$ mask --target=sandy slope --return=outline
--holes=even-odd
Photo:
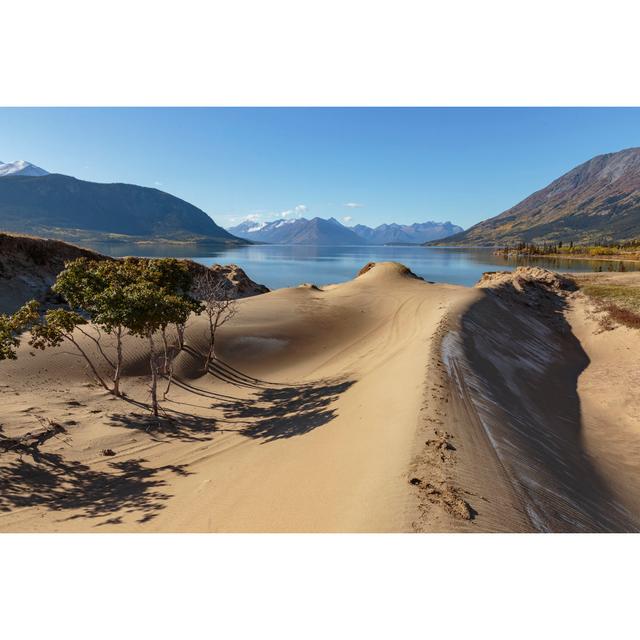
[[[177,359],[177,381],[163,405],[171,421],[158,430],[148,421],[145,343],[132,338],[127,342],[125,387],[130,400],[117,400],[88,383],[82,366],[67,348],[31,355],[24,345],[17,363],[2,363],[0,422],[10,437],[39,427],[37,415],[65,424],[68,434],[43,444],[39,457],[0,452],[0,531],[637,531],[640,511],[639,432],[640,398],[633,388],[638,376],[633,354],[638,352],[640,333],[619,329],[597,335],[583,296],[546,293],[532,306],[517,292],[429,284],[415,278],[397,263],[380,263],[352,281],[320,290],[307,285],[242,300],[240,312],[222,332],[219,359],[205,375],[198,355],[204,344],[204,324],[194,319],[188,330],[188,349]]]
[[[201,375],[199,361],[187,352],[179,356],[178,379],[165,406],[178,422],[160,432],[148,430],[143,410],[88,386],[75,356],[49,351],[30,358],[25,347],[16,363],[4,363],[2,422],[8,435],[37,427],[36,415],[77,423],[68,426],[68,443],[53,439],[41,449],[51,455],[37,463],[27,457],[10,460],[3,454],[0,530],[237,531],[400,531],[410,529],[416,503],[407,475],[414,451],[434,331],[452,299],[469,296],[469,289],[431,285],[407,275],[401,266],[386,262],[348,283],[320,290],[307,286],[283,290],[241,301],[241,311],[222,336],[221,361],[208,375]],[[139,402],[147,399],[144,383],[133,375],[145,372],[145,345],[132,339],[127,346],[127,389]],[[202,323],[193,322],[187,342],[198,351],[204,335]],[[99,452],[109,447],[117,456],[104,458]]]
[[[450,319],[450,329],[442,343],[444,360],[453,383],[450,388],[452,404],[447,425],[461,444],[456,479],[480,496],[470,502],[481,512],[474,523],[487,530],[504,531],[604,532],[640,530],[640,395],[637,390],[638,372],[636,354],[640,352],[640,332],[622,327],[603,333],[590,311],[589,301],[579,292],[558,290],[555,275],[542,270],[524,269],[519,273],[489,276],[485,287],[459,320]],[[541,284],[546,277],[550,284]]]
[[[590,359],[589,365],[579,378],[578,391],[582,404],[583,429],[582,436],[585,449],[597,464],[600,473],[610,488],[616,503],[628,512],[636,525],[636,530],[640,528],[640,367],[638,358],[640,353],[640,331],[618,326],[613,329],[603,330],[598,321],[600,313],[584,296],[577,294],[571,301],[567,317],[573,331]],[[619,275],[617,280],[640,285],[638,274],[630,274],[623,279]]]

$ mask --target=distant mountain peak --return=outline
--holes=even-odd
[[[574,242],[579,243],[616,242],[634,238],[640,235],[640,148],[636,147],[596,156],[577,166],[507,210],[496,216],[480,222],[466,231],[448,239],[452,244],[473,245],[509,245],[521,242]]]
[[[384,224],[373,229],[360,223],[352,227],[347,227],[334,217],[327,219],[315,217],[309,220],[305,218],[290,218],[258,223],[250,220],[228,229],[232,234],[247,239],[262,242],[281,244],[295,244],[352,245],[393,243],[418,244],[430,240],[438,239],[460,232],[462,228],[449,222],[436,222],[416,223],[412,225]]]
[[[462,227],[455,225],[448,221],[442,222],[429,221],[421,223],[414,223],[410,225],[406,225],[395,223],[385,223],[373,228],[360,224],[350,228],[370,244],[421,244],[425,242],[444,238],[462,231]]]
[[[303,218],[286,218],[258,224],[251,221],[246,221],[234,227],[228,228],[229,232],[239,237],[254,241],[281,244],[318,245],[357,245],[364,244],[363,240],[355,233],[334,219],[329,220],[317,217],[311,219]]]
[[[0,177],[11,175],[38,176],[42,176],[49,175],[49,172],[25,160],[18,160],[8,163],[0,162]]]

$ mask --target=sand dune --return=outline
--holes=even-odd
[[[60,422],[68,432],[43,443],[38,456],[0,453],[0,531],[445,531],[636,530],[638,525],[640,487],[624,481],[626,474],[637,473],[637,396],[629,400],[627,422],[616,433],[616,445],[608,448],[606,408],[591,406],[598,377],[588,377],[593,362],[606,367],[607,351],[591,341],[579,296],[565,303],[568,309],[554,309],[551,321],[488,290],[425,283],[396,263],[378,263],[352,281],[319,289],[306,285],[241,300],[239,314],[222,330],[217,360],[203,373],[201,355],[206,337],[204,321],[194,318],[187,331],[187,348],[177,357],[176,380],[163,406],[168,418],[159,429],[149,421],[145,342],[127,340],[124,386],[129,398],[117,400],[89,383],[79,359],[65,347],[31,355],[24,344],[17,362],[2,363],[1,399],[3,434],[10,437],[39,428],[38,415]],[[619,333],[617,340],[639,340]],[[625,466],[615,465],[623,451]]]
[[[453,419],[464,424],[468,436],[474,424],[473,437],[464,449],[465,464],[470,472],[468,482],[487,495],[501,491],[510,508],[499,508],[486,519],[485,526],[492,530],[574,532],[587,531],[637,531],[640,527],[640,512],[636,498],[640,493],[640,487],[634,479],[639,469],[637,456],[623,475],[618,468],[618,488],[611,485],[612,473],[605,473],[603,455],[588,444],[593,400],[626,401],[640,408],[640,396],[628,388],[635,369],[611,351],[611,344],[621,339],[630,345],[640,346],[639,333],[620,327],[613,335],[601,336],[601,341],[608,344],[606,356],[592,348],[591,341],[595,327],[576,326],[587,305],[583,297],[569,289],[558,296],[553,288],[563,288],[563,283],[552,273],[546,285],[534,271],[532,282],[523,281],[525,292],[512,274],[488,278],[487,287],[442,342],[445,361],[453,382]],[[621,438],[628,454],[640,445],[639,423],[623,432],[612,413],[606,423],[610,435],[600,434],[601,445],[609,439]],[[615,360],[621,385],[612,385],[612,378],[601,378],[597,395],[589,391],[583,381],[602,365],[603,356],[611,367]]]

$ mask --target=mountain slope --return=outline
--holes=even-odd
[[[65,262],[83,257],[91,260],[108,259],[107,257],[96,252],[57,240],[48,240],[27,236],[0,233],[0,313],[12,313],[29,300],[36,299],[43,304],[49,304],[59,299],[50,289],[56,277],[64,268]]]
[[[578,243],[587,243],[628,240],[640,235],[640,148],[631,148],[617,152],[597,156],[570,171],[508,210],[446,240],[446,244],[457,245],[502,245],[520,242],[571,241]]]
[[[349,229],[333,218],[326,220],[316,217],[310,220],[305,218],[291,219],[282,219],[271,222],[263,222],[259,223],[248,221],[229,229],[229,232],[239,237],[255,241],[279,244],[321,245],[357,245],[364,244],[364,240]]]
[[[438,222],[428,221],[423,223],[414,223],[410,225],[402,225],[394,223],[380,225],[374,228],[363,225],[356,225],[350,229],[371,244],[404,243],[413,243],[418,244],[443,238],[463,231],[462,227],[455,225],[450,222]]]
[[[4,177],[10,175],[39,176],[49,175],[49,172],[26,161],[22,160],[18,160],[10,163],[4,163],[0,160],[0,177]]]
[[[58,174],[37,177],[10,175],[0,178],[0,230],[76,240],[97,240],[124,236],[128,239],[145,239],[234,243],[244,243],[220,227],[203,211],[181,199],[156,189],[121,183],[106,184],[89,182]]]

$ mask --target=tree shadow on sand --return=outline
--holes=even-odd
[[[207,410],[219,408],[223,410],[224,418],[203,417],[163,406],[162,415],[159,419],[142,412],[110,414],[111,424],[143,431],[159,439],[175,439],[183,441],[204,441],[209,439],[217,432],[233,432],[250,438],[271,441],[305,434],[335,418],[336,410],[329,407],[340,395],[354,384],[353,380],[324,380],[298,385],[266,381],[246,374],[216,357],[210,364],[207,373],[230,386],[250,390],[250,397],[237,398],[229,392],[225,394],[198,386],[192,382],[175,376],[172,381],[174,386],[193,395],[213,402],[207,407],[167,399],[173,406],[194,407]],[[184,350],[194,358],[201,359],[201,355],[187,345]],[[149,405],[126,399],[141,409],[150,411]]]
[[[329,407],[339,396],[353,385],[355,381],[324,381],[314,384],[263,389],[250,400],[240,400],[222,405],[227,420],[246,422],[237,432],[246,437],[257,439],[263,439],[268,442],[305,434],[331,421],[336,415],[336,409]]]
[[[98,470],[80,462],[66,459],[60,454],[43,452],[36,447],[28,454],[5,453],[0,463],[0,513],[28,507],[43,507],[52,511],[74,511],[63,520],[96,519],[96,527],[112,524],[123,524],[123,517],[133,513],[137,523],[144,523],[156,517],[172,496],[165,491],[167,483],[160,474],[191,475],[184,465],[167,465],[155,468],[142,465],[148,461],[141,459],[112,461]],[[204,391],[188,385],[189,392],[215,401],[207,408],[219,407],[225,416],[216,419],[165,408],[160,419],[152,417],[147,404],[128,397],[122,398],[135,409],[131,412],[113,413],[109,416],[112,425],[145,431],[154,439],[199,442],[211,439],[216,432],[229,432],[268,442],[305,434],[331,421],[336,416],[336,409],[331,407],[340,395],[355,383],[351,380],[325,380],[297,386],[267,383],[253,379],[253,396],[241,399],[228,395],[211,397]]]
[[[66,461],[59,454],[37,452],[32,461],[16,456],[10,463],[5,459],[0,466],[0,512],[7,512],[17,508],[44,506],[53,511],[81,510],[81,513],[70,516],[67,520],[82,518],[99,518],[120,512],[142,514],[137,521],[141,523],[153,519],[164,507],[166,502],[171,496],[161,489],[167,483],[157,476],[161,471],[170,471],[179,475],[190,474],[183,465],[152,468],[141,466],[147,460],[141,459],[113,462],[108,465],[110,471],[98,471],[76,461]],[[122,514],[98,525],[121,522]]]
[[[169,411],[163,410],[160,418],[156,418],[152,415],[138,412],[126,413],[113,413],[109,415],[110,425],[123,427],[134,430],[143,431],[156,440],[177,440],[185,442],[200,442],[208,440],[218,431],[216,419],[209,417],[201,417],[178,411]]]
[[[248,398],[235,398],[229,395],[219,396],[191,385],[181,387],[195,395],[216,400],[209,408],[221,407],[224,419],[198,416],[165,407],[160,418],[154,418],[151,414],[138,412],[126,413],[114,413],[110,415],[110,425],[143,431],[158,440],[179,440],[185,442],[199,442],[208,440],[217,432],[233,432],[250,438],[271,441],[305,434],[335,418],[336,410],[330,406],[345,391],[353,385],[354,381],[325,380],[314,383],[295,386],[263,387],[254,390],[254,394]]]
[[[252,388],[257,388],[271,386],[286,386],[279,383],[272,382],[251,376],[243,372],[217,357],[214,357],[209,363],[206,373],[222,381],[237,387]],[[197,361],[202,363],[203,355],[188,345],[184,345],[184,351]]]

